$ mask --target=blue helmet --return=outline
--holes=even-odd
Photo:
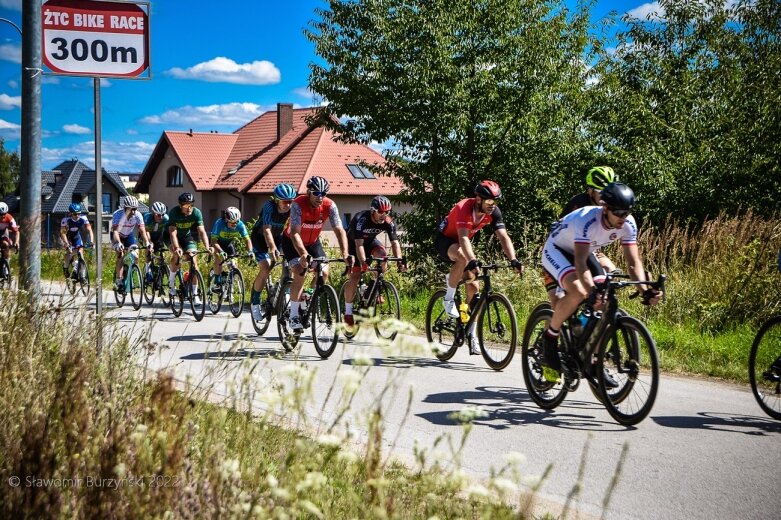
[[[74,202],[73,203],[72,202],[67,210],[71,213],[81,213],[82,209],[82,205],[80,203]]]
[[[295,188],[291,185],[286,183],[281,183],[274,188],[273,195],[277,200],[293,200],[297,196],[297,192]]]

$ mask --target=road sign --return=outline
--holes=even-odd
[[[83,0],[49,0],[42,5],[43,64],[56,74],[134,78],[139,76],[149,69],[149,28],[148,3],[138,3]]]

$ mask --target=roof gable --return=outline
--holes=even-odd
[[[213,190],[225,163],[235,146],[238,136],[234,134],[228,134],[193,132],[174,132],[166,131],[164,134],[178,158],[183,169],[198,191]]]

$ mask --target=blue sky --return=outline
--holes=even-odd
[[[317,7],[326,7],[324,0],[254,1],[157,0],[151,2],[151,80],[111,79],[103,82],[101,89],[102,114],[102,162],[105,169],[128,172],[141,172],[163,130],[183,130],[231,132],[281,102],[293,103],[297,107],[313,106],[318,101],[307,89],[309,64],[317,59],[303,32]],[[47,75],[42,80],[42,168],[48,169],[75,156],[89,166],[94,166],[94,137],[93,80],[89,78]],[[21,119],[21,43],[19,33],[8,24],[0,23],[0,134],[7,150],[18,151]],[[599,0],[592,14],[598,18],[614,10],[620,15],[629,11],[641,18],[659,6],[640,0]],[[21,0],[0,0],[0,17],[9,19],[21,26]]]

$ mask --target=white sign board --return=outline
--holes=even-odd
[[[56,74],[133,78],[142,75],[149,67],[149,27],[148,4],[86,0],[48,0],[42,6],[43,64]]]

